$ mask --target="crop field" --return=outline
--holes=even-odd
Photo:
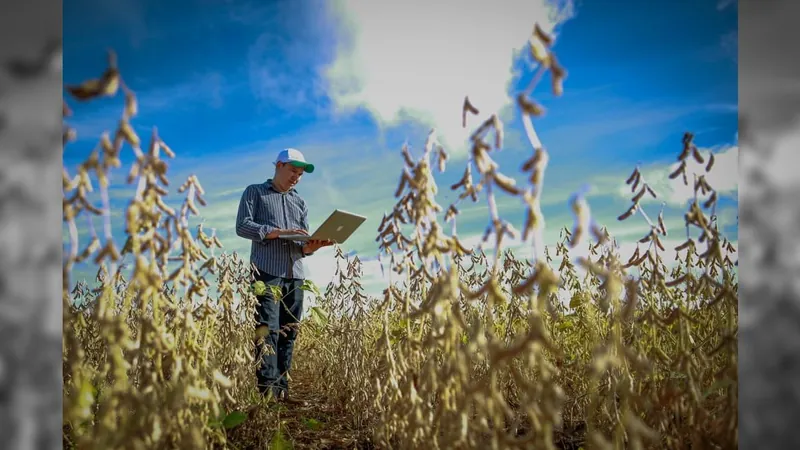
[[[169,162],[181,154],[157,135],[138,136],[131,125],[137,114],[137,101],[110,51],[107,71],[79,86],[67,86],[64,110],[65,123],[70,124],[70,103],[102,97],[119,97],[123,113],[117,129],[98,137],[98,145],[75,174],[64,170],[63,222],[70,235],[64,266],[63,437],[65,448],[88,449],[222,448],[539,449],[725,449],[738,447],[737,362],[738,284],[735,249],[720,231],[715,220],[717,193],[704,176],[686,172],[691,159],[711,170],[715,157],[700,154],[690,132],[673,138],[679,169],[670,176],[694,188],[695,198],[685,212],[685,227],[667,230],[663,215],[642,207],[643,198],[660,196],[635,166],[626,182],[630,190],[630,208],[619,212],[619,221],[647,221],[650,229],[631,258],[622,260],[607,229],[593,220],[588,200],[577,194],[571,204],[575,219],[555,247],[544,246],[541,201],[549,159],[559,156],[539,140],[534,123],[545,112],[531,95],[535,84],[548,83],[555,97],[562,95],[567,69],[559,64],[548,35],[536,28],[530,39],[530,53],[539,63],[528,89],[518,93],[515,107],[525,126],[529,148],[515,168],[527,174],[528,184],[518,185],[491,160],[503,145],[503,122],[493,115],[473,130],[470,162],[450,166],[447,153],[431,136],[416,159],[403,147],[405,167],[399,168],[394,210],[385,216],[374,237],[398,284],[388,285],[382,297],[369,297],[361,285],[362,263],[337,247],[337,282],[327,286],[303,285],[319,299],[301,321],[291,378],[309,405],[297,407],[261,401],[255,386],[253,345],[258,338],[252,313],[256,301],[247,255],[227,254],[217,238],[189,222],[206,204],[201,179],[169,179]],[[99,230],[87,243],[78,241],[77,223],[90,214],[109,222],[108,208],[87,201],[89,191],[107,192],[110,171],[122,172],[136,192],[124,212],[125,241],[110,240],[110,225]],[[483,202],[490,225],[484,237],[497,251],[473,251],[448,231],[460,205],[440,204],[437,199],[448,189],[463,202]],[[500,215],[494,197],[500,192],[521,198],[529,206],[523,223],[512,223]],[[97,265],[97,288],[70,278],[73,265],[83,260]],[[534,258],[524,260],[502,246],[512,236],[521,236],[532,246]],[[446,170],[465,174],[459,184],[437,187],[431,174]],[[668,232],[687,238],[677,249],[662,244]],[[479,116],[481,106],[464,99],[463,116]],[[129,278],[118,268],[122,254],[133,262]],[[121,152],[136,153],[132,167],[121,167]],[[590,247],[589,258],[569,256],[578,247]],[[665,255],[677,254],[676,264],[665,264]],[[176,202],[169,193],[177,189],[182,197]]]

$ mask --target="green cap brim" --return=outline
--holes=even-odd
[[[312,173],[314,170],[314,165],[309,163],[305,163],[296,161],[291,161],[290,164],[296,167],[303,168],[306,173]]]

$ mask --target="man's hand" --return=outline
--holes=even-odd
[[[276,229],[266,235],[266,240],[276,239],[280,236],[285,235],[293,235],[295,234],[308,235],[307,231],[300,229]]]
[[[309,240],[303,247],[303,253],[308,254],[314,253],[321,248],[328,246],[333,245],[333,242],[329,240]]]

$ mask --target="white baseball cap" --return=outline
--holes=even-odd
[[[274,163],[274,164],[283,163],[288,163],[296,167],[303,168],[306,173],[312,173],[314,170],[314,165],[307,162],[306,161],[303,154],[299,150],[292,148],[286,148],[279,153]]]

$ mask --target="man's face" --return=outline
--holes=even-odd
[[[296,167],[287,163],[279,163],[277,169],[276,178],[279,184],[286,189],[290,189],[298,184],[304,172],[304,168]]]

